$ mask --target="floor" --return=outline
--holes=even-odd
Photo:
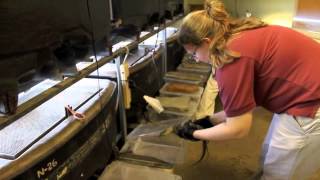
[[[272,117],[271,113],[259,107],[254,113],[254,121],[249,136],[243,139],[221,142],[210,142],[208,146],[209,152],[203,161],[202,160],[199,164],[193,165],[200,157],[202,147],[200,142],[192,142],[188,141],[186,154],[186,163],[182,165],[177,166],[175,172],[181,176],[183,180],[192,180],[196,179],[207,180],[244,180],[253,179],[254,175],[259,171],[259,157],[261,149],[261,145],[267,132],[270,121]],[[320,179],[320,172],[310,178],[313,180]]]
[[[176,173],[182,176],[183,180],[190,180],[199,179],[203,180],[224,179],[240,180],[245,179],[250,179],[259,169],[259,158],[262,142],[267,131],[272,114],[260,108],[254,112],[254,122],[249,136],[243,139],[220,142],[210,142],[208,145],[209,152],[206,156],[204,160],[197,164],[193,165],[201,155],[202,146],[200,142],[192,142],[188,141],[186,154],[186,163],[176,167]]]

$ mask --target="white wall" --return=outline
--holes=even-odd
[[[226,7],[230,13],[234,16],[244,17],[245,15],[246,10],[248,10],[253,14],[251,15],[260,18],[264,21],[270,24],[276,24],[285,26],[290,27],[292,26],[292,20],[296,10],[296,0],[222,0],[225,4]]]

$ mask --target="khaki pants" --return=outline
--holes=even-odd
[[[316,171],[320,169],[320,110],[314,119],[303,117],[296,117],[286,114],[276,114],[274,115],[267,135],[263,147],[263,156],[262,160],[263,166],[263,172],[262,179],[273,180],[303,180],[313,175]]]
[[[215,100],[217,96],[219,91],[218,86],[216,81],[211,74],[207,82],[207,84],[202,95],[197,111],[195,115],[195,119],[199,119],[203,118],[207,116],[211,116],[214,114],[215,106]]]

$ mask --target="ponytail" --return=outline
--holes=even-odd
[[[202,39],[205,38],[211,38],[211,43],[209,47],[210,51],[210,58],[212,65],[216,68],[220,68],[224,65],[233,62],[234,59],[241,57],[240,53],[231,51],[226,48],[227,42],[232,34],[247,30],[262,27],[267,25],[261,21],[255,18],[235,19],[231,19],[226,11],[223,3],[219,0],[206,0],[204,4],[204,10],[196,11],[189,14],[185,17],[180,28],[178,39],[179,42],[184,45],[186,44],[201,45]]]

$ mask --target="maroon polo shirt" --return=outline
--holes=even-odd
[[[220,92],[220,97],[225,111],[228,117],[238,116],[251,110],[257,106],[262,106],[275,113],[286,113],[296,116],[314,117],[317,110],[320,104],[320,44],[310,38],[305,36],[300,33],[285,27],[270,26],[242,32],[239,36],[232,40],[228,46],[229,49],[241,53],[241,57],[234,60],[234,62],[226,65],[216,70],[216,79],[218,83]]]

